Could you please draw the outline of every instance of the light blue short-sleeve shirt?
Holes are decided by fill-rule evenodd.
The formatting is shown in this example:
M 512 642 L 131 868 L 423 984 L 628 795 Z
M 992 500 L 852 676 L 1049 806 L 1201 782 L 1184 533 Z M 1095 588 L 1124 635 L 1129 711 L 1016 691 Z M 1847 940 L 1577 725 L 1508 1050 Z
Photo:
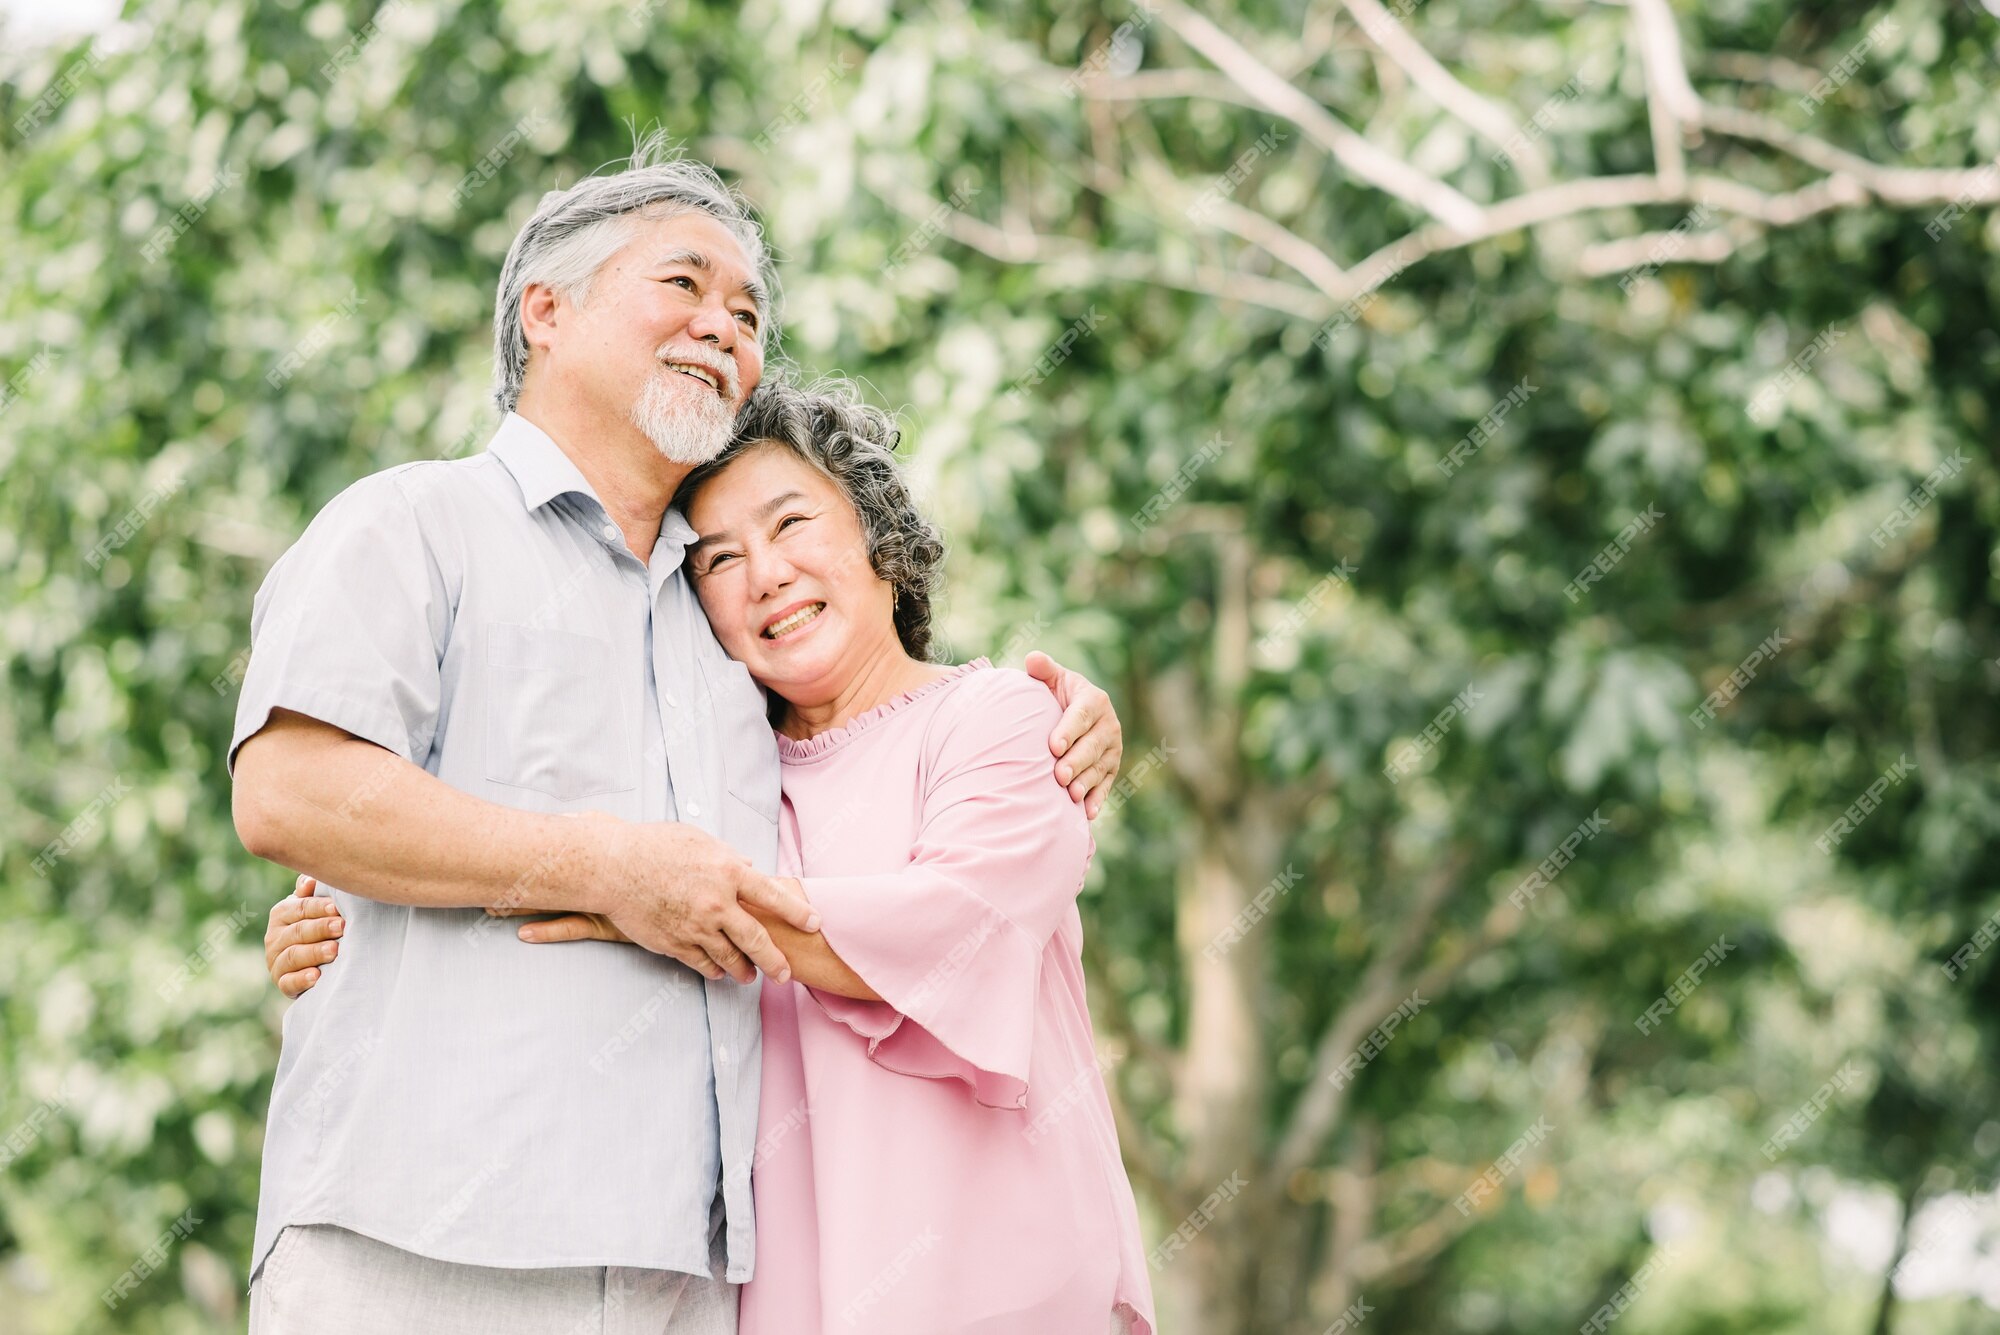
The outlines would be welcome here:
M 495 1267 L 626 1266 L 708 1274 L 710 1205 L 723 1192 L 729 1281 L 750 1277 L 754 1237 L 749 1184 L 759 1085 L 758 983 L 710 982 L 679 963 L 625 943 L 527 945 L 481 910 L 399 907 L 328 887 L 347 922 L 340 958 L 289 1010 L 269 1115 L 251 1275 L 286 1224 L 334 1224 L 434 1259 Z M 330 503 L 269 573 L 255 600 L 251 654 L 229 758 L 281 708 L 320 719 L 421 766 L 458 790 L 507 807 L 544 813 L 603 811 L 630 821 L 682 820 L 725 840 L 765 872 L 775 868 L 779 770 L 761 691 L 715 641 L 682 566 L 694 531 L 670 510 L 648 564 L 635 558 L 582 474 L 545 432 L 511 413 L 481 456 L 406 465 L 361 480 Z M 364 783 L 346 802 L 363 824 L 374 796 Z

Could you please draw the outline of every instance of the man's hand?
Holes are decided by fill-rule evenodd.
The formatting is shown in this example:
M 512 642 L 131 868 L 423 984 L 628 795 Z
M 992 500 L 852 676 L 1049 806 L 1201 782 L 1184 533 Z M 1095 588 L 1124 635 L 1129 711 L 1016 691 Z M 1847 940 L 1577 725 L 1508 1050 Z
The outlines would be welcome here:
M 1047 684 L 1065 710 L 1050 738 L 1050 749 L 1057 759 L 1056 778 L 1068 788 L 1073 799 L 1084 801 L 1086 815 L 1094 820 L 1108 797 L 1122 758 L 1122 729 L 1108 694 L 1077 672 L 1060 666 L 1046 654 L 1036 650 L 1026 657 L 1025 671 Z
M 820 916 L 786 884 L 756 871 L 745 857 L 698 829 L 679 823 L 630 823 L 607 817 L 583 816 L 603 826 L 603 899 L 597 907 L 607 926 L 642 947 L 676 959 L 713 980 L 726 975 L 747 984 L 760 969 L 780 983 L 791 979 L 791 967 L 763 925 L 745 908 L 750 906 L 806 932 L 817 931 Z

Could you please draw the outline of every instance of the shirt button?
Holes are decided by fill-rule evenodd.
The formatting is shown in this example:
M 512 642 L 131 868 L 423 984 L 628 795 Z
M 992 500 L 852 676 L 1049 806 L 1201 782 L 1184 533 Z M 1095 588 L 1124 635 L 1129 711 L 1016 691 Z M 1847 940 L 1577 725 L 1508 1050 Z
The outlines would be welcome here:
M 690 801 L 687 808 L 689 816 L 698 817 L 701 815 L 701 808 L 699 803 L 694 801 Z
M 663 698 L 664 704 L 669 708 L 678 708 L 678 703 L 677 698 L 669 692 Z
M 717 1059 L 720 1063 L 726 1064 L 730 1061 L 729 1051 L 726 1045 L 718 1045 L 716 1053 Z
M 603 537 L 608 540 L 617 540 L 620 536 L 620 531 L 615 524 L 607 523 L 602 526 L 601 532 Z

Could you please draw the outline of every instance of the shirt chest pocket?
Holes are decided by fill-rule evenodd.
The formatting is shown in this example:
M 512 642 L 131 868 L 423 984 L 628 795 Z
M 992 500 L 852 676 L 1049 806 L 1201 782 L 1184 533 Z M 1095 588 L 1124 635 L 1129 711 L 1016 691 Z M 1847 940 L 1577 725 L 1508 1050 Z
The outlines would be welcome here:
M 621 676 L 615 669 L 613 648 L 609 641 L 561 630 L 498 623 L 487 626 L 484 671 L 489 709 L 486 726 L 486 775 L 492 782 L 528 789 L 565 801 L 633 789 L 638 781 L 637 728 L 621 724 Z

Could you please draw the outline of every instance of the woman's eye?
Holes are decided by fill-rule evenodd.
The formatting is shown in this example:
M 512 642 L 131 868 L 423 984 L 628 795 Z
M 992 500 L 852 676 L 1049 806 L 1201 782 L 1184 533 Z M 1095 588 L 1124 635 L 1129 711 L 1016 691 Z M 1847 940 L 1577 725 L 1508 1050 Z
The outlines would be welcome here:
M 712 558 L 702 573 L 707 574 L 712 574 L 728 560 L 733 558 L 733 554 L 723 553 Z
M 782 532 L 788 527 L 795 523 L 805 521 L 806 516 L 798 515 L 790 515 L 781 520 L 778 526 L 778 531 Z

